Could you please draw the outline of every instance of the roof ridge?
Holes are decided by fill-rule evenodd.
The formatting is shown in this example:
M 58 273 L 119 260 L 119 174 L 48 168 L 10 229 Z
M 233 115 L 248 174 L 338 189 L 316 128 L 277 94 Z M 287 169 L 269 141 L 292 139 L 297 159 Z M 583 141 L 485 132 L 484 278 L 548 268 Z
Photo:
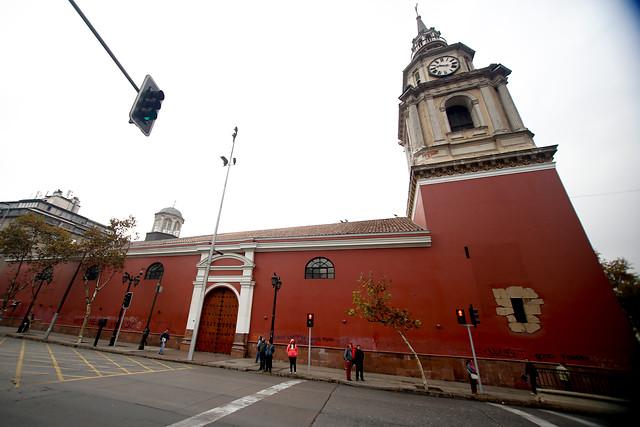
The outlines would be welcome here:
M 245 231 L 221 233 L 217 235 L 217 241 L 277 238 L 302 237 L 312 237 L 336 235 L 370 234 L 427 231 L 422 227 L 416 224 L 407 217 L 393 217 L 395 218 L 376 219 L 312 225 Z M 211 240 L 212 234 L 163 240 L 132 242 L 134 246 L 170 245 L 192 243 L 207 243 Z

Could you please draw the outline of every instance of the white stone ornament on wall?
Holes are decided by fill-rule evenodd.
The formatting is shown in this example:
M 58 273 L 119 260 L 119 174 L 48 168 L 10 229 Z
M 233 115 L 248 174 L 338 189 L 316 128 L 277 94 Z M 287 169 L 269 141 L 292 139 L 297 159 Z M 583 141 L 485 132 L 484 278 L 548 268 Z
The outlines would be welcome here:
M 531 288 L 524 288 L 520 286 L 513 286 L 505 289 L 497 288 L 492 290 L 497 304 L 496 312 L 499 316 L 503 316 L 507 318 L 508 324 L 511 331 L 518 333 L 534 333 L 541 329 L 540 318 L 537 316 L 541 315 L 541 307 L 544 303 L 543 299 L 539 298 L 537 293 Z M 515 312 L 512 301 L 512 299 L 522 299 L 524 312 L 526 316 L 526 322 L 521 322 L 516 319 Z

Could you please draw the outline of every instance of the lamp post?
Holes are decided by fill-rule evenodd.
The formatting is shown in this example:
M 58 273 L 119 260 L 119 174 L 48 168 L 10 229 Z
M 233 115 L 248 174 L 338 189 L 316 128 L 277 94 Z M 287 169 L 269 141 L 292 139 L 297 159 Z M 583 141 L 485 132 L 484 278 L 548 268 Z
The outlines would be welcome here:
M 274 327 L 276 311 L 277 292 L 281 288 L 282 284 L 280 277 L 279 278 L 274 271 L 274 275 L 271 279 L 271 283 L 274 288 L 274 298 L 272 318 L 271 324 L 270 335 L 270 340 L 273 345 L 274 333 Z
M 51 283 L 53 275 L 53 267 L 48 267 L 41 272 L 37 273 L 35 277 L 35 281 L 40 280 L 40 284 L 38 286 L 29 306 L 25 315 L 17 331 L 19 333 L 26 332 L 30 327 L 29 316 L 33 306 L 42 286 L 45 281 L 49 284 Z
M 215 252 L 219 254 L 223 254 L 221 252 L 215 250 L 215 246 L 220 218 L 229 175 L 230 167 L 236 163 L 235 159 L 233 155 L 235 144 L 235 140 L 239 129 L 236 126 L 232 135 L 233 140 L 231 152 L 229 160 L 222 156 L 223 163 L 223 167 L 228 167 L 224 184 L 216 223 L 214 232 L 209 250 L 201 291 L 199 297 L 195 315 L 193 331 L 187 359 L 189 361 L 193 360 L 201 315 L 208 281 L 213 254 Z
M 135 277 L 131 275 L 127 272 L 125 272 L 122 278 L 122 282 L 123 284 L 128 282 L 127 290 L 125 294 L 126 299 L 126 293 L 130 293 L 130 287 L 133 282 L 135 288 L 140 281 L 140 277 L 143 273 L 142 269 L 139 274 Z M 114 328 L 113 334 L 108 345 L 110 346 L 114 346 L 120 329 L 121 320 L 125 309 L 123 304 L 121 307 L 118 318 L 116 324 Z
M 143 350 L 146 343 L 146 340 L 149 334 L 149 327 L 151 318 L 154 308 L 156 300 L 158 295 L 162 290 L 161 281 L 163 276 L 161 276 L 158 281 L 151 309 L 145 329 L 144 329 L 140 345 L 139 346 L 139 350 Z

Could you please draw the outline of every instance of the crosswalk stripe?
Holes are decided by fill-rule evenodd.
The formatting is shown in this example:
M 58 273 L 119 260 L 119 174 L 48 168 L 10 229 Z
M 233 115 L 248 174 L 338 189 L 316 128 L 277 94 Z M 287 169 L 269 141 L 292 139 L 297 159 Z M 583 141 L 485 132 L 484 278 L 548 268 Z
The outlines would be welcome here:
M 219 407 L 215 408 L 192 417 L 171 425 L 170 427 L 200 427 L 211 423 L 223 417 L 246 407 L 267 397 L 299 383 L 304 382 L 301 380 L 292 380 L 287 382 L 281 383 L 260 391 L 252 395 L 246 396 Z
M 488 404 L 505 410 L 511 412 L 524 418 L 533 423 L 542 427 L 556 427 L 556 425 L 547 421 L 525 412 L 505 405 L 501 405 L 493 403 L 488 403 Z

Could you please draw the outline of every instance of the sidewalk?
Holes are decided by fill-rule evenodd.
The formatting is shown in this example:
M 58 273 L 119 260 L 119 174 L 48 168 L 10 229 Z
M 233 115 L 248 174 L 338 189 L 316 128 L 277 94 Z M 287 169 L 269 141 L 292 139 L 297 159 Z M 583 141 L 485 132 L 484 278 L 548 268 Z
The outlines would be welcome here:
M 558 393 L 554 390 L 541 390 L 537 396 L 528 391 L 494 386 L 483 386 L 483 393 L 479 395 L 471 395 L 469 383 L 437 380 L 428 380 L 429 391 L 425 391 L 420 378 L 405 377 L 365 372 L 365 382 L 355 381 L 347 382 L 344 369 L 338 369 L 297 364 L 298 371 L 296 377 L 308 380 L 333 382 L 356 387 L 429 395 L 439 397 L 458 398 L 503 404 L 541 408 L 596 415 L 614 415 L 626 412 L 629 408 L 629 402 L 607 397 L 577 394 Z M 114 347 L 108 346 L 110 335 L 99 341 L 96 347 L 92 346 L 96 338 L 84 338 L 82 344 L 76 344 L 77 336 L 55 333 L 51 333 L 47 342 L 63 345 L 142 357 L 221 368 L 255 372 L 259 374 L 291 377 L 288 362 L 274 361 L 271 375 L 260 372 L 253 358 L 233 359 L 229 355 L 203 352 L 195 352 L 192 362 L 187 360 L 188 351 L 165 349 L 162 355 L 158 354 L 159 346 L 145 346 L 145 350 L 138 350 L 139 344 L 118 342 Z M 18 334 L 15 327 L 0 326 L 0 336 L 6 336 L 37 341 L 44 341 L 44 331 L 32 330 L 27 334 Z

